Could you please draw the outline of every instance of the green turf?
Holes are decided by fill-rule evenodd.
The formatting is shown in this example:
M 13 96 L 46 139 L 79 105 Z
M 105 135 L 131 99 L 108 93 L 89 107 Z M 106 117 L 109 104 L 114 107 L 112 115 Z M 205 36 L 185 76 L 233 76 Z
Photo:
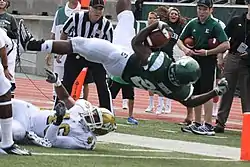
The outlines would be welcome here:
M 137 147 L 125 145 L 117 144 L 107 144 L 99 143 L 94 151 L 74 150 L 57 149 L 53 148 L 51 149 L 33 146 L 26 146 L 24 147 L 37 153 L 54 153 L 57 155 L 34 155 L 30 157 L 12 156 L 2 156 L 0 166 L 3 167 L 28 167 L 26 166 L 39 167 L 43 166 L 50 167 L 69 167 L 73 166 L 90 167 L 153 167 L 151 166 L 158 167 L 190 167 L 188 166 L 197 167 L 214 167 L 223 165 L 223 167 L 245 167 L 250 164 L 239 162 L 218 162 L 218 159 L 205 156 L 196 155 L 190 154 L 186 154 L 175 152 L 145 152 L 123 151 L 119 149 L 147 149 L 145 148 Z M 99 154 L 104 155 L 111 155 L 108 157 L 98 157 Z M 200 160 L 201 159 L 212 159 L 212 161 Z M 61 154 L 71 154 L 71 156 L 67 155 L 58 155 Z M 127 156 L 125 157 L 112 157 L 114 156 Z M 149 157 L 155 157 L 159 159 L 152 159 Z M 89 155 L 85 157 L 80 155 L 86 155 Z M 184 159 L 175 159 L 177 158 L 186 158 Z M 162 159 L 164 158 L 171 158 L 169 159 Z M 140 156 L 140 158 L 136 157 Z
M 191 141 L 205 143 L 219 145 L 223 145 L 235 147 L 240 147 L 240 132 L 231 131 L 227 131 L 223 134 L 216 134 L 216 136 L 221 137 L 223 138 L 217 138 L 205 136 L 197 135 L 189 133 L 184 133 L 180 130 L 181 126 L 177 124 L 172 123 L 168 123 L 163 121 L 143 120 L 139 120 L 139 124 L 137 127 L 136 125 L 126 126 L 126 119 L 118 118 L 117 117 L 116 122 L 119 124 L 124 124 L 125 126 L 118 126 L 117 132 L 131 134 L 146 136 L 161 138 L 178 140 Z M 171 131 L 175 131 L 173 132 L 167 132 L 163 130 Z

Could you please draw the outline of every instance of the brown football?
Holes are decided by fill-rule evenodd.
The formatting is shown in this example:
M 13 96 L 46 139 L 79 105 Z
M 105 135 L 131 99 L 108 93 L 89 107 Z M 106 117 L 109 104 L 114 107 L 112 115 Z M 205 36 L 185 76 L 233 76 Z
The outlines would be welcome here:
M 212 38 L 208 40 L 208 47 L 209 49 L 213 49 L 217 47 L 220 43 L 216 38 Z
M 186 40 L 185 38 L 183 42 L 185 46 L 191 49 L 193 49 L 195 45 L 195 42 L 193 37 L 187 37 Z
M 155 30 L 151 32 L 144 43 L 151 48 L 159 48 L 165 45 L 170 41 L 171 37 L 171 35 L 167 30 L 163 29 L 162 31 L 158 29 L 155 29 Z

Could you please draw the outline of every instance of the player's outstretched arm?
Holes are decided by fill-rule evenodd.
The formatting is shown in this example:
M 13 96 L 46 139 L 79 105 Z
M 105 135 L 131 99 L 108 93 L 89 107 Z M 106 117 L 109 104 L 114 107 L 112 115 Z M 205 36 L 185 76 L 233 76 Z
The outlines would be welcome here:
M 144 41 L 146 41 L 146 39 L 152 31 L 158 27 L 158 22 L 156 22 L 141 30 L 132 40 L 132 47 L 137 57 L 139 57 L 142 61 L 142 65 L 146 65 L 147 63 L 148 58 L 152 52 L 152 51 L 149 47 L 144 45 Z
M 215 90 L 212 90 L 206 93 L 199 95 L 191 96 L 188 100 L 184 101 L 181 101 L 182 104 L 188 107 L 195 107 L 201 105 L 205 103 L 214 97 L 219 95 L 220 96 L 226 93 L 228 89 L 228 83 L 225 78 L 222 78 L 218 83 L 218 85 L 213 89 Z
M 50 83 L 53 83 L 54 85 L 55 91 L 59 99 L 63 101 L 65 104 L 67 109 L 69 109 L 74 106 L 75 102 L 75 100 L 70 96 L 65 88 L 62 84 L 60 80 L 58 79 L 58 75 L 54 73 L 50 70 L 49 69 L 45 69 L 47 76 L 47 77 L 46 81 Z
M 132 40 L 132 47 L 135 52 L 136 56 L 137 56 L 141 59 L 142 63 L 142 65 L 146 65 L 148 60 L 148 58 L 152 52 L 152 51 L 149 47 L 144 45 L 144 43 L 149 35 L 153 30 L 157 29 L 157 28 L 161 30 L 166 29 L 168 30 L 170 28 L 167 23 L 165 23 L 161 21 L 158 21 L 141 30 Z
M 20 20 L 19 25 L 19 40 L 24 50 L 37 51 L 50 53 L 63 54 L 69 54 L 73 53 L 73 50 L 72 45 L 70 40 L 36 40 L 31 33 L 30 33 L 25 25 L 23 20 Z

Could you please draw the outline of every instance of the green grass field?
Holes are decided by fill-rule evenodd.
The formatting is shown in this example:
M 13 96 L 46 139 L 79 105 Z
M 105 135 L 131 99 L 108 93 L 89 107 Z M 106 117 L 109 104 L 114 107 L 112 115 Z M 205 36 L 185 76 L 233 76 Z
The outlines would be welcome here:
M 118 127 L 117 132 L 131 134 L 146 136 L 161 138 L 168 139 L 180 140 L 198 142 L 212 144 L 219 145 L 223 145 L 235 147 L 240 147 L 240 143 L 241 133 L 239 132 L 231 131 L 227 131 L 223 134 L 216 134 L 216 136 L 208 137 L 210 136 L 204 136 L 196 135 L 188 133 L 184 133 L 180 130 L 181 126 L 177 124 L 164 122 L 162 121 L 144 120 L 140 120 L 138 126 L 127 126 L 126 123 L 126 119 L 119 118 L 115 120 L 118 123 Z
M 228 167 L 249 167 L 250 163 L 246 162 L 235 161 L 227 159 L 191 154 L 186 154 L 178 152 L 171 152 L 167 150 L 155 150 L 147 148 L 131 146 L 129 145 L 98 142 L 95 151 L 75 150 L 71 150 L 52 148 L 45 148 L 25 145 L 24 147 L 32 151 L 34 155 L 30 157 L 10 156 L 1 156 L 0 167 L 28 167 L 26 166 L 39 167 L 43 166 L 50 167 L 86 167 L 160 167 L 215 167 L 219 166 Z M 129 126 L 125 125 L 126 119 L 117 118 L 118 128 L 117 132 L 124 133 L 155 137 L 160 138 L 180 140 L 207 143 L 219 145 L 225 145 L 239 147 L 240 141 L 240 132 L 227 132 L 221 135 L 217 135 L 219 138 L 208 137 L 182 133 L 179 125 L 170 123 L 165 123 L 161 121 L 142 121 L 141 119 L 139 126 Z

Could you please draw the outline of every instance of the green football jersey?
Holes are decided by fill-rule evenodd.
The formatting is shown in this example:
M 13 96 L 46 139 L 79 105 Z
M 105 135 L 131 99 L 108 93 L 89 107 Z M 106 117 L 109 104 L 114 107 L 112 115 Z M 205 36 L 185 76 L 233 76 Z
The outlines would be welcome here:
M 142 66 L 139 59 L 135 54 L 131 55 L 131 56 L 128 61 L 123 73 L 122 78 L 124 81 L 134 86 L 135 87 L 142 89 L 149 90 L 159 95 L 163 96 L 180 101 L 186 100 L 187 99 L 191 96 L 193 91 L 193 85 L 177 86 L 175 85 L 170 82 L 169 77 L 169 68 L 172 63 L 172 61 L 168 56 L 166 53 L 159 51 L 157 52 L 153 52 L 148 59 L 148 63 L 146 66 Z

